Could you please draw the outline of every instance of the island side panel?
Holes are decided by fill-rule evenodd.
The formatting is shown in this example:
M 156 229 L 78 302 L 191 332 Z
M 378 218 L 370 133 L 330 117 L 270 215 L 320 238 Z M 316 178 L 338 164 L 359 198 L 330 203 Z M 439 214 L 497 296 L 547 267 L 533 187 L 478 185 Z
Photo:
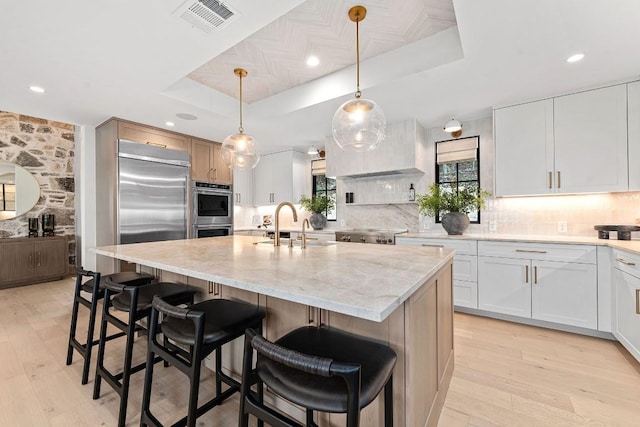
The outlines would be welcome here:
M 407 426 L 426 427 L 437 427 L 438 421 L 453 371 L 453 343 L 452 268 L 450 262 L 420 288 L 405 304 L 405 335 L 406 416 Z

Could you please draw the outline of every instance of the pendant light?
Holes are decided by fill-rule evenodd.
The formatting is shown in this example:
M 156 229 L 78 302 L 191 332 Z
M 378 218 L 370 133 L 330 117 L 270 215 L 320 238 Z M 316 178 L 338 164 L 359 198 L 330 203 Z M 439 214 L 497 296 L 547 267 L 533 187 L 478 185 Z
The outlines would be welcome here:
M 332 132 L 334 140 L 340 148 L 346 151 L 365 151 L 374 149 L 384 137 L 386 124 L 385 116 L 381 109 L 374 101 L 361 98 L 359 69 L 359 23 L 366 17 L 366 8 L 362 6 L 354 6 L 349 11 L 349 19 L 356 23 L 356 60 L 357 88 L 354 99 L 348 101 L 341 105 L 334 115 L 332 122 Z
M 249 169 L 254 168 L 257 164 L 260 158 L 259 154 L 256 152 L 254 140 L 251 136 L 244 134 L 242 118 L 242 78 L 247 76 L 247 70 L 240 68 L 234 69 L 234 74 L 239 77 L 240 85 L 239 99 L 240 103 L 240 120 L 238 133 L 230 135 L 223 141 L 221 152 L 223 160 L 230 168 Z

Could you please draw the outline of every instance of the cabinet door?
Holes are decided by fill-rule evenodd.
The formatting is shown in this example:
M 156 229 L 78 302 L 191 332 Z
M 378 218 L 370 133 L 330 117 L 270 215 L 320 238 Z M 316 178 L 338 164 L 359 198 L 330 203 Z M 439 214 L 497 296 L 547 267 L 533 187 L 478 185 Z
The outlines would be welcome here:
M 34 242 L 34 260 L 35 274 L 39 277 L 48 277 L 63 276 L 67 273 L 68 267 L 68 251 L 66 239 L 48 240 L 44 239 Z
M 197 181 L 213 181 L 213 145 L 207 141 L 196 139 L 192 139 L 191 144 L 191 179 Z
M 532 294 L 532 318 L 552 322 L 597 330 L 597 303 L 597 269 L 595 264 L 587 264 L 541 261 L 533 261 L 532 266 L 533 270 L 530 278 Z
M 554 113 L 556 192 L 565 193 L 623 191 L 628 190 L 627 137 L 627 113 L 626 84 L 554 98 Z
M 235 204 L 244 205 L 253 205 L 253 169 L 233 169 L 233 180 L 234 202 Z
M 257 205 L 269 205 L 274 204 L 273 183 L 273 169 L 276 165 L 274 160 L 273 155 L 263 155 L 258 164 L 254 170 L 254 203 Z
M 478 283 L 458 280 L 454 280 L 453 285 L 453 298 L 455 306 L 478 309 Z M 454 262 L 454 270 L 455 268 L 455 260 Z
M 628 130 L 628 151 L 629 183 L 629 191 L 640 191 L 640 164 L 635 160 L 640 158 L 640 81 L 627 84 L 628 112 L 627 110 Z
M 0 247 L 0 284 L 17 282 L 34 277 L 35 273 L 34 268 L 34 247 L 33 242 L 26 240 L 18 240 L 14 241 L 8 239 L 3 241 Z
M 150 144 L 166 148 L 188 152 L 190 148 L 190 140 L 187 136 L 165 131 L 155 128 L 127 122 L 120 122 L 118 124 L 118 136 L 119 138 L 141 143 Z
M 227 166 L 222 157 L 221 153 L 221 149 L 222 145 L 219 143 L 213 143 L 213 156 L 212 154 L 213 162 L 213 181 L 217 183 L 226 184 L 232 185 L 233 181 L 232 174 L 232 169 Z
M 320 310 L 306 305 L 283 300 L 277 298 L 266 296 L 264 299 L 264 305 L 267 311 L 266 324 L 264 335 L 269 341 L 275 341 L 294 329 L 308 325 L 319 325 L 319 314 Z
M 479 257 L 478 262 L 478 308 L 483 310 L 523 317 L 531 318 L 531 266 L 529 260 L 505 258 Z
M 495 168 L 495 192 L 497 196 L 548 194 L 554 192 L 552 179 L 554 170 L 553 155 L 553 100 L 549 99 L 530 103 L 494 110 Z
M 640 362 L 640 279 L 615 268 L 613 271 L 615 314 L 613 333 L 616 337 L 631 354 Z

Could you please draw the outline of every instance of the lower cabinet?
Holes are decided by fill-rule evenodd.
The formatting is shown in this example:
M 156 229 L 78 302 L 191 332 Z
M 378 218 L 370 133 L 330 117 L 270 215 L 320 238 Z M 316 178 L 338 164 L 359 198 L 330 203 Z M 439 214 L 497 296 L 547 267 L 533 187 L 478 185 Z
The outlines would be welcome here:
M 635 267 L 640 265 L 640 256 L 635 255 L 620 251 L 614 250 L 613 271 L 614 303 L 613 334 L 628 351 L 640 362 L 640 270 Z
M 480 242 L 478 246 L 478 277 L 479 289 L 478 308 L 482 310 L 591 329 L 597 329 L 598 317 L 596 250 L 594 246 L 572 245 L 564 251 L 566 245 L 549 245 L 496 242 Z M 581 262 L 566 262 L 572 258 Z M 559 261 L 547 260 L 555 257 Z M 501 252 L 505 257 L 498 256 Z
M 62 278 L 69 273 L 67 237 L 62 236 L 24 238 L 0 239 L 0 288 L 25 285 L 58 279 Z

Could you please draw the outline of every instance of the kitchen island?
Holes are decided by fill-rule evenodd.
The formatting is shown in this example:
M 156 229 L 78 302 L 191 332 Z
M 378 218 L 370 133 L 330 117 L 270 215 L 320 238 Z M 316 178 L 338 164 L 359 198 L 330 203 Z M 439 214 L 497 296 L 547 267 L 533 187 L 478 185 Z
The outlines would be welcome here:
M 399 354 L 394 374 L 394 420 L 396 426 L 436 426 L 453 370 L 452 250 L 432 247 L 408 247 L 343 243 L 313 245 L 307 248 L 281 246 L 275 247 L 263 238 L 239 236 L 222 237 L 109 246 L 95 249 L 96 254 L 138 264 L 141 271 L 150 271 L 163 280 L 179 280 L 202 287 L 204 298 L 235 298 L 263 305 L 267 311 L 264 330 L 267 339 L 274 340 L 295 328 L 309 324 L 324 324 L 374 338 L 389 344 Z M 382 401 L 380 397 L 362 412 L 362 426 L 383 426 Z M 230 357 L 223 362 L 232 375 L 239 375 L 241 352 L 237 345 L 225 353 Z M 318 414 L 319 425 L 343 425 L 342 416 L 334 414 Z M 275 401 L 281 408 L 293 414 L 300 410 Z

